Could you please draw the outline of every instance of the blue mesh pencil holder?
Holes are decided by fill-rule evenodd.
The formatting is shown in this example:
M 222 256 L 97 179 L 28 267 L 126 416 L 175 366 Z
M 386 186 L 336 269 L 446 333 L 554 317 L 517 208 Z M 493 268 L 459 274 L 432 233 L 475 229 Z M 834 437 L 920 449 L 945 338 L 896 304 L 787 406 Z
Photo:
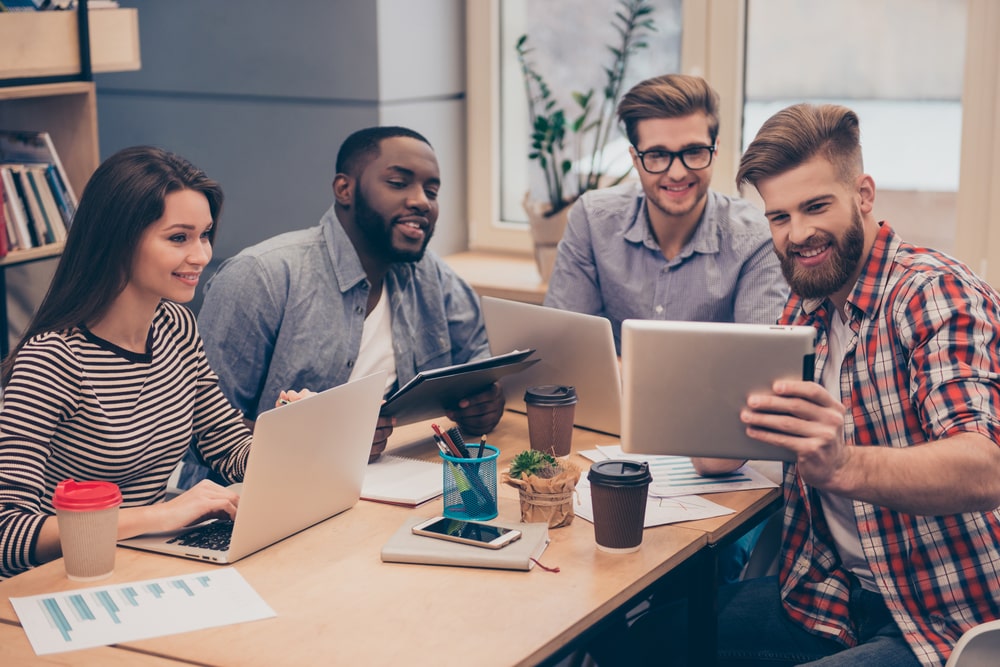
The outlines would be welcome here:
M 500 449 L 486 444 L 483 458 L 459 458 L 438 452 L 443 461 L 443 515 L 448 518 L 483 521 L 498 517 L 497 490 L 497 461 Z M 468 447 L 472 453 L 478 453 L 478 444 Z

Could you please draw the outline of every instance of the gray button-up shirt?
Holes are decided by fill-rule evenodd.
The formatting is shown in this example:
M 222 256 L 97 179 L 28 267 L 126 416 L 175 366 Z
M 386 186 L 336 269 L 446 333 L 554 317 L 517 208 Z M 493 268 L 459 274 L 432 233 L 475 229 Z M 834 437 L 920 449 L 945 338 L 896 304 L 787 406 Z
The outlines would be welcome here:
M 775 323 L 787 298 L 788 289 L 774 251 L 768 224 L 762 213 L 746 201 L 709 191 L 706 209 L 691 239 L 673 259 L 666 260 L 649 226 L 646 199 L 638 182 L 587 192 L 571 208 L 567 230 L 559 244 L 557 258 L 544 303 L 548 306 L 606 317 L 611 321 L 616 344 L 620 353 L 622 320 L 630 318 L 641 319 L 756 323 Z
M 248 418 L 255 419 L 260 412 L 273 407 L 281 390 L 307 388 L 317 392 L 347 382 L 359 352 L 370 286 L 357 253 L 331 208 L 316 227 L 283 234 L 246 249 L 224 262 L 209 282 L 198 320 L 210 366 L 217 372 L 223 392 Z M 428 251 L 420 262 L 393 264 L 385 279 L 390 308 L 394 355 L 399 385 L 408 382 L 416 373 L 489 356 L 489 348 L 478 299 L 473 290 L 434 254 Z

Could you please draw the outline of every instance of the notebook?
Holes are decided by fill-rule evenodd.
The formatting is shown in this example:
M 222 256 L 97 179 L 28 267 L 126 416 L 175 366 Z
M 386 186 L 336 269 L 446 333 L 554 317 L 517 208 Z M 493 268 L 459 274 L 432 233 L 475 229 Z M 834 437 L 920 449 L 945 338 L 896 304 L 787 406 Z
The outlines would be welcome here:
M 623 404 L 621 441 L 623 450 L 632 453 L 794 461 L 792 452 L 749 438 L 739 416 L 749 394 L 758 390 L 769 390 L 774 381 L 780 379 L 813 380 L 815 328 L 810 327 L 723 323 L 625 320 L 622 327 Z
M 411 517 L 397 530 L 381 550 L 381 561 L 388 562 L 426 564 L 517 570 L 529 571 L 549 544 L 548 523 L 526 523 L 491 521 L 485 523 L 519 530 L 523 533 L 520 539 L 499 549 L 490 549 L 413 534 L 412 527 L 418 523 L 425 521 L 428 517 Z
M 240 493 L 240 502 L 235 521 L 214 521 L 181 531 L 152 534 L 120 541 L 119 545 L 219 563 L 231 563 L 354 506 L 359 499 L 387 374 L 382 371 L 260 414 L 256 422 L 254 436 Z M 208 548 L 186 544 L 200 536 L 224 533 L 220 540 L 224 542 L 231 530 L 227 548 Z
M 443 479 L 442 464 L 383 453 L 378 460 L 367 466 L 360 499 L 410 507 L 414 507 L 443 494 Z
M 525 412 L 524 394 L 526 387 L 551 384 L 575 386 L 578 400 L 574 416 L 576 426 L 612 434 L 620 434 L 621 386 L 619 365 L 610 322 L 606 318 L 491 297 L 482 297 L 481 303 L 491 350 L 500 350 L 534 348 L 540 361 L 537 365 L 501 380 L 508 409 Z

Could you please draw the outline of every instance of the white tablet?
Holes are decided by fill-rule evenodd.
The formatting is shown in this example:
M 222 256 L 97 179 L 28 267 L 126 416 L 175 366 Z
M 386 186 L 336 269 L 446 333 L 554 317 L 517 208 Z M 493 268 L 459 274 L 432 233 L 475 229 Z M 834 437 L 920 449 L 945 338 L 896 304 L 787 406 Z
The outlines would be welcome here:
M 622 328 L 622 361 L 623 403 L 621 440 L 624 451 L 635 453 L 771 460 L 795 460 L 790 452 L 749 438 L 739 416 L 749 394 L 759 390 L 768 390 L 777 379 L 813 380 L 815 329 L 811 327 L 743 324 L 638 320 L 624 320 Z

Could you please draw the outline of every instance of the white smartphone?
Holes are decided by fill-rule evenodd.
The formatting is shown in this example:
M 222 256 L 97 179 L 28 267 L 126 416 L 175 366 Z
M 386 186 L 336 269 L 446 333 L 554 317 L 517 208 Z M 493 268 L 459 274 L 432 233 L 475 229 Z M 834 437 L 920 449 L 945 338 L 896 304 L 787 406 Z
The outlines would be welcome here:
M 453 519 L 439 516 L 419 523 L 412 528 L 412 533 L 424 536 L 458 542 L 470 545 L 493 549 L 499 549 L 521 538 L 521 531 L 478 522 Z

